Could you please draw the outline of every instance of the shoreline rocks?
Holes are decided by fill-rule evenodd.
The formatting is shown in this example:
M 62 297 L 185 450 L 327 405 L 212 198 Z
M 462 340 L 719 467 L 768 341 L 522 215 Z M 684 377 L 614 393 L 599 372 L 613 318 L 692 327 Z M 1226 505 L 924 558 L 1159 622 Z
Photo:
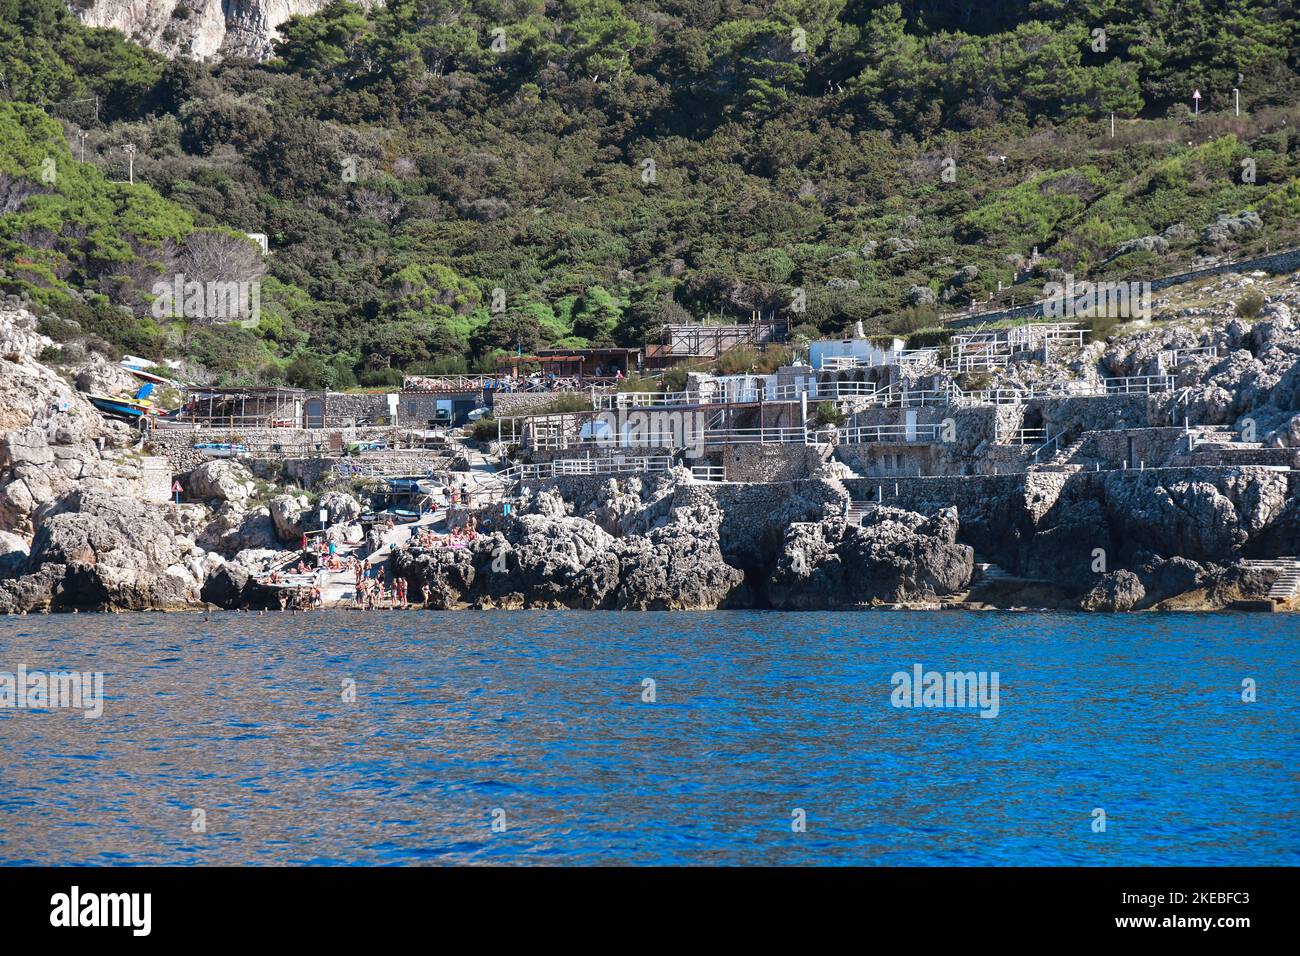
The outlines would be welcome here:
M 509 516 L 494 518 L 490 531 L 466 547 L 394 551 L 389 575 L 407 578 L 412 598 L 426 585 L 430 607 L 710 610 L 715 608 L 824 609 L 876 607 L 1037 606 L 1104 611 L 1210 609 L 1265 596 L 1277 572 L 1248 566 L 1243 559 L 1293 554 L 1300 548 L 1300 484 L 1289 473 L 1250 466 L 1091 473 L 1043 473 L 976 479 L 936 479 L 934 500 L 868 508 L 859 526 L 843 517 L 846 487 L 862 480 L 829 465 L 808 479 L 752 485 L 695 483 L 684 469 L 651 476 L 553 479 L 530 486 Z M 140 437 L 127 426 L 102 418 L 62 374 L 38 360 L 53 343 L 39 333 L 30 313 L 0 311 L 0 383 L 7 397 L 0 421 L 0 611 L 256 608 L 272 603 L 254 573 L 291 555 L 319 509 L 327 513 L 331 540 L 360 541 L 362 504 L 345 491 L 326 491 L 314 503 L 297 489 L 274 487 L 234 460 L 208 460 L 179 476 L 191 500 L 181 505 L 145 501 Z M 1218 413 L 1238 415 L 1244 391 L 1293 425 L 1300 393 L 1300 347 L 1292 347 L 1290 317 L 1277 308 L 1266 321 L 1214 332 L 1238 349 L 1213 364 L 1230 396 Z M 1098 358 L 1126 371 L 1144 370 L 1158 350 L 1133 343 Z M 976 573 L 976 556 L 1004 567 L 1011 577 L 998 582 Z M 112 367 L 96 367 L 80 377 L 90 387 L 110 379 Z

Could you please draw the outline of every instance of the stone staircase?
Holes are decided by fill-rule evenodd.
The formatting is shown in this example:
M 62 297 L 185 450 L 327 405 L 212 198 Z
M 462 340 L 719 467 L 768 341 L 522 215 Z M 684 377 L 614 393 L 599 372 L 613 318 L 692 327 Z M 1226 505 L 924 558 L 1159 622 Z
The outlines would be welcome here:
M 1226 426 L 1195 426 L 1190 429 L 1187 442 L 1180 454 L 1175 455 L 1179 464 L 1219 466 L 1248 465 L 1268 465 L 1285 467 L 1291 464 L 1294 453 L 1293 449 L 1264 446 L 1263 442 L 1241 440 L 1239 433 Z
M 876 503 L 867 501 L 855 501 L 850 498 L 845 516 L 848 523 L 854 525 L 861 526 L 863 517 L 870 511 L 877 507 Z
M 1074 456 L 1082 449 L 1088 438 L 1087 432 L 1078 438 L 1068 446 L 1058 448 L 1052 457 L 1041 463 L 1031 466 L 1034 471 L 1056 472 L 1069 471 L 1079 471 L 1081 466 L 1069 464 Z
M 996 563 L 982 560 L 977 558 L 974 564 L 975 572 L 972 576 L 972 585 L 993 584 L 1004 582 L 1014 582 L 1020 584 L 1044 584 L 1050 582 L 1037 578 L 1030 578 L 1008 571 Z
M 978 573 L 978 578 L 985 581 L 1018 580 L 1016 576 L 1008 572 L 999 565 L 991 562 L 975 562 L 975 569 Z
M 1268 593 L 1268 597 L 1275 602 L 1284 602 L 1293 599 L 1300 591 L 1300 562 L 1294 556 L 1269 559 L 1249 559 L 1242 563 L 1254 569 L 1277 569 L 1278 575 Z

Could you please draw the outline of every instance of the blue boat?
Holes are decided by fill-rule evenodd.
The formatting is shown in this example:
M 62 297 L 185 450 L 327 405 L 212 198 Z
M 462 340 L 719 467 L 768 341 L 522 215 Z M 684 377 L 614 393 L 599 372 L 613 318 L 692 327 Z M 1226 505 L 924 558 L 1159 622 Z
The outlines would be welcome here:
M 115 398 L 110 396 L 88 395 L 87 399 L 100 411 L 106 414 L 131 420 L 135 420 L 150 414 L 157 415 L 158 411 L 149 401 L 126 398 Z

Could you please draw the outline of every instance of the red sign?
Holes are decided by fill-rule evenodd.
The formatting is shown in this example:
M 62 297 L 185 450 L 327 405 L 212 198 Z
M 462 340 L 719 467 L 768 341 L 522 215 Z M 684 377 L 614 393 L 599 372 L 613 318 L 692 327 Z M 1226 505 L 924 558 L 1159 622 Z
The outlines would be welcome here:
M 178 481 L 174 481 L 171 490 L 174 494 L 178 494 L 182 492 L 182 487 Z

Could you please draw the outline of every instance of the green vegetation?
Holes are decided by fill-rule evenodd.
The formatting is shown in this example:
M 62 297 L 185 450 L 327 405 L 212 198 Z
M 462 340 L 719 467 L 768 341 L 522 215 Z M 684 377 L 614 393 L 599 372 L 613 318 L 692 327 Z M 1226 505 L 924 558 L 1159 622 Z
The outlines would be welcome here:
M 1267 303 L 1265 296 L 1257 290 L 1248 290 L 1236 304 L 1235 309 L 1236 315 L 1243 318 L 1254 318 L 1258 316 L 1263 308 Z
M 474 440 L 481 442 L 488 442 L 495 441 L 498 436 L 498 422 L 493 418 L 484 416 L 471 424 L 468 429 L 470 437 Z
M 826 401 L 817 403 L 814 412 L 814 422 L 817 427 L 828 426 L 841 426 L 846 419 L 846 414 L 836 406 L 834 402 Z
M 342 2 L 284 24 L 272 62 L 174 63 L 76 19 L 60 0 L 0 0 L 0 293 L 27 294 L 60 340 L 102 351 L 188 357 L 221 381 L 390 387 L 407 374 L 493 370 L 498 357 L 548 346 L 641 345 L 667 323 L 707 316 L 779 315 L 792 326 L 792 344 L 863 325 L 920 344 L 940 335 L 939 314 L 975 303 L 1031 300 L 1051 276 L 1154 278 L 1208 253 L 1237 256 L 1300 242 L 1299 33 L 1291 6 L 1254 0 L 1126 5 L 1109 0 L 1014 0 L 996 5 L 724 0 L 396 0 L 368 9 Z M 153 285 L 176 275 L 261 281 L 261 316 L 247 327 L 155 315 Z M 772 367 L 781 351 L 730 353 L 724 371 Z M 1257 227 L 1206 229 L 1246 210 L 1259 214 Z M 273 254 L 249 257 L 244 232 L 267 234 Z M 126 185 L 126 144 L 135 144 L 134 185 Z M 1188 112 L 1193 87 L 1204 93 L 1199 120 Z M 1233 116 L 1231 89 L 1239 87 L 1246 115 Z

